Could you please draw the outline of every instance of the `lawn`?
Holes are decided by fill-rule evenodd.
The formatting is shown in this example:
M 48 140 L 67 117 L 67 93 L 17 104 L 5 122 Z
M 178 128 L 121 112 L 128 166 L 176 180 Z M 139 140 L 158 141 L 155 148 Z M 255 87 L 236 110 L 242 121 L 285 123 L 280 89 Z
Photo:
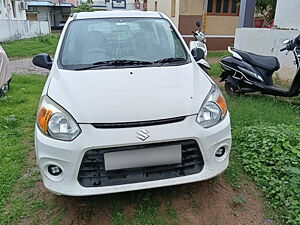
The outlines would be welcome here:
M 30 57 L 40 53 L 46 53 L 52 55 L 54 55 L 59 38 L 59 34 L 51 34 L 49 35 L 41 36 L 33 38 L 14 41 L 9 42 L 1 43 L 0 44 L 3 47 L 9 58 L 21 58 Z
M 8 95 L 0 98 L 0 147 L 1 145 L 0 154 L 0 223 L 4 221 L 6 216 L 2 210 L 17 182 L 24 171 L 27 163 L 27 159 L 28 151 L 33 149 L 33 130 L 36 112 L 41 91 L 45 81 L 45 77 L 33 75 L 28 76 L 14 76 L 12 81 L 11 90 Z
M 0 99 L 0 180 L 0 224 L 23 223 L 38 224 L 42 222 L 49 224 L 67 224 L 66 217 L 79 218 L 92 224 L 94 219 L 103 221 L 103 224 L 178 224 L 177 220 L 181 217 L 181 211 L 175 206 L 176 202 L 172 200 L 182 196 L 190 201 L 191 211 L 196 213 L 201 207 L 190 190 L 194 190 L 193 184 L 185 186 L 127 193 L 116 195 L 99 196 L 95 198 L 65 198 L 52 195 L 42 188 L 39 174 L 34 164 L 34 157 L 33 130 L 38 101 L 45 79 L 44 77 L 32 75 L 24 76 L 15 75 L 8 95 Z M 236 190 L 241 190 L 244 182 L 243 177 L 248 175 L 264 193 L 266 206 L 276 221 L 285 221 L 281 223 L 294 225 L 299 224 L 299 183 L 297 177 L 300 168 L 299 137 L 299 98 L 289 100 L 257 95 L 227 98 L 228 107 L 231 114 L 233 133 L 233 148 L 230 165 L 224 176 L 226 181 Z M 245 200 L 243 195 L 239 195 L 231 200 L 241 205 Z M 220 69 L 217 64 L 212 66 L 211 75 L 220 74 Z M 207 185 L 214 185 L 215 179 L 204 184 Z M 198 185 L 203 185 L 200 181 Z M 100 208 L 100 212 L 95 210 Z
M 230 55 L 228 51 L 215 51 L 211 52 L 208 52 L 208 58 L 220 58 Z

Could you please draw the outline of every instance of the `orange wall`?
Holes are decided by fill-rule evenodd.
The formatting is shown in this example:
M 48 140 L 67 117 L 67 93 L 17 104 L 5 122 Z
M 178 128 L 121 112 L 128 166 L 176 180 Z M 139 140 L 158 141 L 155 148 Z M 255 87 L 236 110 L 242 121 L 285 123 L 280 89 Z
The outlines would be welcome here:
M 239 17 L 237 16 L 209 16 L 208 14 L 206 21 L 206 28 L 205 33 L 208 35 L 233 35 L 235 34 L 235 30 L 238 24 Z

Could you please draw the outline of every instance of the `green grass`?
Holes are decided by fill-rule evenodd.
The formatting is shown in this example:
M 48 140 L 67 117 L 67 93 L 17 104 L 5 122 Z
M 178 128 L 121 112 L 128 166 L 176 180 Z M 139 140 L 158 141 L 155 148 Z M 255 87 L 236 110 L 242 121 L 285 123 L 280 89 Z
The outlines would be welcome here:
M 262 123 L 262 125 L 250 126 L 241 130 L 235 135 L 238 145 L 235 149 L 239 155 L 240 161 L 246 174 L 250 176 L 254 180 L 264 193 L 269 203 L 277 213 L 277 217 L 282 221 L 282 224 L 293 225 L 299 225 L 300 223 L 300 165 L 300 128 L 293 125 L 288 126 L 283 124 L 271 125 Z
M 299 224 L 300 218 L 296 216 L 300 211 L 300 201 L 296 200 L 297 191 L 300 193 L 300 183 L 294 182 L 293 191 L 288 191 L 288 188 L 284 187 L 278 189 L 274 186 L 281 184 L 280 180 L 293 180 L 294 178 L 287 171 L 284 175 L 281 169 L 284 165 L 280 165 L 280 161 L 284 159 L 278 155 L 275 157 L 271 155 L 272 147 L 278 142 L 278 138 L 282 138 L 282 134 L 290 132 L 283 132 L 291 128 L 287 126 L 293 126 L 292 130 L 300 126 L 300 101 L 299 97 L 293 98 L 275 98 L 271 96 L 265 96 L 258 94 L 249 94 L 244 96 L 228 97 L 225 93 L 229 111 L 231 114 L 231 120 L 233 139 L 233 143 L 231 155 L 231 160 L 228 168 L 225 172 L 225 180 L 231 184 L 236 189 L 240 188 L 245 180 L 245 175 L 250 176 L 255 183 L 259 186 L 264 193 L 265 201 L 265 209 L 267 214 L 280 224 Z M 286 155 L 285 161 L 287 165 L 286 172 L 290 166 L 295 166 L 299 171 L 300 167 L 292 153 L 291 153 Z M 219 76 L 222 72 L 219 64 L 213 64 L 209 73 L 215 80 L 219 80 Z M 264 159 L 274 157 L 274 161 L 278 165 L 269 173 L 265 172 L 270 168 L 269 161 Z M 264 142 L 268 143 L 269 148 L 265 151 L 255 143 L 259 143 Z M 286 205 L 282 205 L 284 201 L 280 198 L 286 198 Z M 290 147 L 297 153 L 297 147 Z M 264 130 L 260 135 L 257 129 Z M 256 138 L 250 139 L 250 134 Z M 224 83 L 220 83 L 221 89 Z M 269 192 L 277 194 L 270 195 Z M 272 188 L 277 191 L 272 192 Z
M 17 181 L 20 177 L 24 168 L 25 168 L 27 161 L 27 153 L 33 146 L 33 131 L 35 116 L 39 98 L 45 79 L 45 77 L 39 76 L 14 76 L 11 85 L 11 89 L 8 95 L 0 98 L 0 147 L 1 145 L 0 154 L 0 222 L 6 220 L 7 218 L 3 211 L 3 207 L 7 202 L 7 200 L 15 186 Z M 21 200 L 17 199 L 11 204 L 16 204 L 16 208 Z M 30 181 L 28 181 L 25 186 L 30 185 Z
M 222 72 L 222 70 L 219 64 L 217 63 L 215 64 L 211 64 L 211 66 L 210 64 L 211 68 L 208 72 L 208 73 L 211 77 L 218 78 L 216 79 L 220 78 L 220 76 Z
M 58 41 L 59 37 L 59 35 L 55 34 L 51 34 L 49 35 L 41 36 L 33 38 L 14 41 L 2 43 L 0 43 L 4 49 L 7 54 L 9 58 L 21 58 L 30 57 L 40 53 L 46 53 L 52 55 L 54 55 Z
M 208 58 L 221 58 L 229 55 L 231 54 L 227 51 L 211 51 L 213 52 L 208 52 Z

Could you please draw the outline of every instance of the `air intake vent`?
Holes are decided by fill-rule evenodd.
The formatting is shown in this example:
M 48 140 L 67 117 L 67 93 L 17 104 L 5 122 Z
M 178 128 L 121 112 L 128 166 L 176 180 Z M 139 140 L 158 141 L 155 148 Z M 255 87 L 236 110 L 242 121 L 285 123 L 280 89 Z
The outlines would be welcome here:
M 195 140 L 188 140 L 184 141 L 161 143 L 144 145 L 130 146 L 118 148 L 102 149 L 88 150 L 84 156 L 80 168 L 78 176 L 78 182 L 84 187 L 98 187 L 118 185 L 142 182 L 166 179 L 185 176 L 198 173 L 203 169 L 204 163 L 198 144 Z M 181 145 L 182 158 L 182 162 L 178 164 L 166 165 L 160 166 L 144 167 L 106 171 L 104 163 L 104 153 L 110 152 L 136 150 L 140 150 L 159 147 L 170 146 L 173 145 Z

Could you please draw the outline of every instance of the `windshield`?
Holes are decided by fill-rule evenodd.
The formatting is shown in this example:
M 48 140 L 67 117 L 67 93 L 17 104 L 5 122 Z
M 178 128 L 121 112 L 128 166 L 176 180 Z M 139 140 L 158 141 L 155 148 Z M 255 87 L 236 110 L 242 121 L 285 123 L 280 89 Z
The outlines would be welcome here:
M 108 19 L 92 19 L 76 20 L 70 23 L 64 39 L 59 59 L 61 66 L 66 69 L 75 69 L 86 68 L 90 69 L 95 67 L 99 68 L 109 66 L 150 66 L 166 64 L 183 64 L 187 62 L 188 57 L 184 47 L 171 25 L 167 20 L 160 18 L 110 18 Z

